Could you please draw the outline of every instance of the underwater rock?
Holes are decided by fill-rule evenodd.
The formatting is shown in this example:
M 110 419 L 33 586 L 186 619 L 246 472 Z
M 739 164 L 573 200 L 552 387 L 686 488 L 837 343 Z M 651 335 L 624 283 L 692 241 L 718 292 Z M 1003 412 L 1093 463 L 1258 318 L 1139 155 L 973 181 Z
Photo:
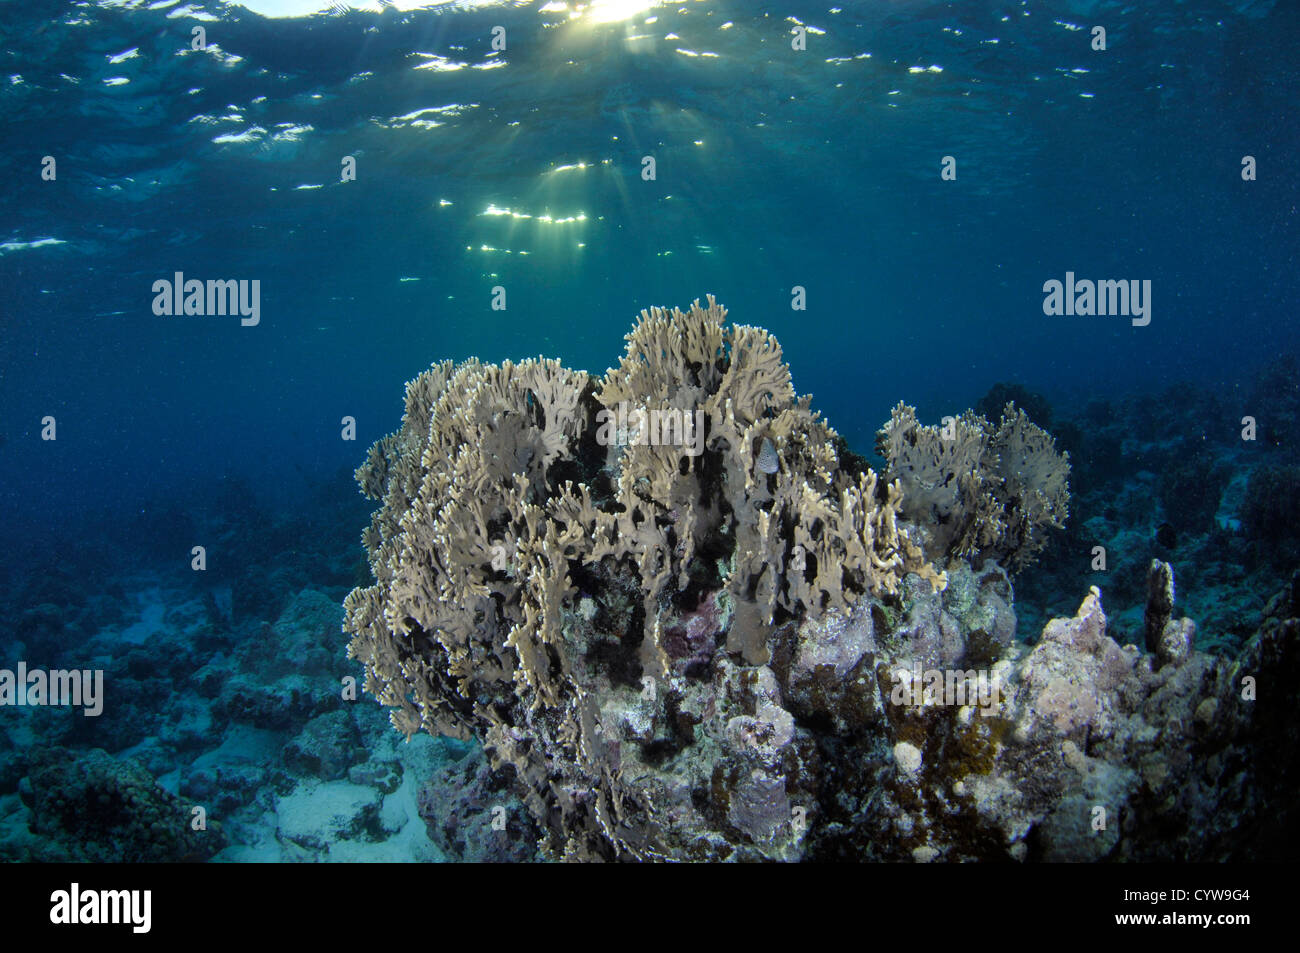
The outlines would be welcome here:
M 252 763 L 224 763 L 195 765 L 183 772 L 179 790 L 182 796 L 194 802 L 209 805 L 213 813 L 224 818 L 253 803 L 266 783 L 269 775 L 267 768 Z
M 392 794 L 401 784 L 404 770 L 401 762 L 384 762 L 370 761 L 365 763 L 351 766 L 347 772 L 348 780 L 354 784 L 370 785 L 385 794 Z
M 449 859 L 471 862 L 516 862 L 537 860 L 536 845 L 543 835 L 531 815 L 512 791 L 512 769 L 493 771 L 483 750 L 475 746 L 457 760 L 439 770 L 419 788 L 418 810 L 427 827 L 429 837 Z
M 341 703 L 332 683 L 327 690 L 312 680 L 299 676 L 286 676 L 268 684 L 252 673 L 241 673 L 228 681 L 214 704 L 214 711 L 220 716 L 234 722 L 264 729 L 287 729 L 303 723 L 318 715 L 337 708 Z
M 349 711 L 339 710 L 312 718 L 296 737 L 286 745 L 283 754 L 284 765 L 292 772 L 327 780 L 338 780 L 344 778 L 357 759 L 361 737 Z
M 381 838 L 380 812 L 383 800 L 381 793 L 373 787 L 353 784 L 345 781 L 303 782 L 292 793 L 278 799 L 276 805 L 278 824 L 277 835 L 281 842 L 310 851 L 322 851 L 341 840 L 377 840 Z
M 341 708 L 337 651 L 337 634 L 340 621 L 340 607 L 320 591 L 305 589 L 296 594 L 274 625 L 266 625 L 260 634 L 244 638 L 235 649 L 234 673 L 204 671 L 202 677 L 209 691 L 218 691 L 212 710 L 221 719 L 265 729 L 298 729 L 310 719 Z
M 1175 600 L 1175 591 L 1172 565 L 1158 560 L 1152 560 L 1147 574 L 1147 597 L 1144 617 L 1145 645 L 1148 651 L 1155 652 L 1160 644 L 1166 625 L 1170 622 Z

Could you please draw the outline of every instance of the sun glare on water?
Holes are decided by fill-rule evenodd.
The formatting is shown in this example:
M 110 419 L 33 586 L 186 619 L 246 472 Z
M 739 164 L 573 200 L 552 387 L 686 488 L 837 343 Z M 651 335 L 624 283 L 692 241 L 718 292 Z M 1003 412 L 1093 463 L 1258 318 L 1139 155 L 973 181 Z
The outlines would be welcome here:
M 585 7 L 585 18 L 594 23 L 617 23 L 648 11 L 658 5 L 659 0 L 592 0 Z

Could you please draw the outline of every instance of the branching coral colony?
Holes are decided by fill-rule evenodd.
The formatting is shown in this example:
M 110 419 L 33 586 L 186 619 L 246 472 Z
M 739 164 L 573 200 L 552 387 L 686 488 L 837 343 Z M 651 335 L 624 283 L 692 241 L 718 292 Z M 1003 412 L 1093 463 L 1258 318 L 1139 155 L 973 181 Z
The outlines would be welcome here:
M 1007 403 L 998 427 L 971 411 L 947 420 L 945 428 L 921 426 L 912 408 L 900 403 L 879 435 L 878 450 L 889 461 L 888 471 L 903 489 L 903 515 L 925 530 L 929 549 L 935 555 L 961 556 L 970 559 L 993 557 L 1018 570 L 1032 560 L 1046 543 L 1046 528 L 1063 528 L 1068 512 L 1068 457 L 1056 452 L 1053 438 L 1028 420 L 1024 412 Z
M 495 768 L 507 767 L 542 832 L 545 855 L 570 859 L 1023 858 L 1032 840 L 1046 856 L 1094 856 L 1119 842 L 1083 841 L 1092 815 L 1060 814 L 1069 797 L 1111 783 L 1116 798 L 1132 794 L 1130 749 L 1120 745 L 1089 775 L 1082 735 L 1066 767 L 1059 746 L 1114 713 L 1104 703 L 1070 707 L 1068 665 L 1106 666 L 1107 683 L 1130 709 L 1149 702 L 1153 663 L 1113 646 L 1095 592 L 1072 621 L 1058 620 L 1043 663 L 1017 643 L 1007 573 L 1042 547 L 1042 531 L 1065 520 L 1068 465 L 1047 436 L 1010 406 L 997 427 L 968 413 L 956 422 L 955 440 L 918 424 L 910 408 L 897 408 L 880 441 L 889 466 L 884 479 L 855 457 L 794 389 L 778 342 L 763 329 L 729 324 L 711 296 L 706 308 L 643 311 L 620 364 L 598 379 L 548 360 L 435 365 L 408 384 L 402 428 L 374 445 L 356 475 L 366 495 L 383 503 L 363 537 L 376 581 L 345 602 L 351 656 L 365 664 L 367 690 L 389 707 L 398 730 L 480 738 Z M 913 704 L 890 703 L 905 670 L 983 666 L 1010 687 L 991 699 L 984 681 L 982 716 L 913 691 Z M 609 438 L 611 414 L 626 420 L 629 405 L 684 419 L 702 411 L 704 442 Z M 1178 671 L 1200 658 L 1197 677 L 1211 678 L 1203 655 L 1179 654 Z

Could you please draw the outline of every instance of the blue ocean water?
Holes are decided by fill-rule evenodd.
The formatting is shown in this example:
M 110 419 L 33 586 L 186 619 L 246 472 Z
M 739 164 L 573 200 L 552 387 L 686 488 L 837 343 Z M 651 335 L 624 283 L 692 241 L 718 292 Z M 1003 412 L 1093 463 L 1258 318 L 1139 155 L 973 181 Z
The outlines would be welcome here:
M 1295 106 L 1300 6 L 1271 0 L 938 2 L 639 0 L 401 4 L 101 2 L 0 5 L 0 175 L 0 583 L 18 595 L 14 644 L 65 649 L 79 639 L 121 637 L 155 606 L 179 601 L 196 540 L 207 541 L 213 574 L 190 597 L 231 599 L 234 626 L 273 625 L 304 588 L 336 601 L 365 575 L 357 538 L 370 510 L 350 480 L 368 445 L 400 424 L 403 383 L 438 359 L 553 357 L 596 374 L 615 364 L 639 309 L 718 296 L 734 321 L 766 327 L 780 339 L 797 387 L 856 450 L 870 455 L 876 432 L 901 399 L 930 423 L 974 405 L 999 381 L 1022 386 L 1075 426 L 1075 529 L 1102 518 L 1110 543 L 1176 524 L 1175 564 L 1224 614 L 1216 638 L 1239 645 L 1291 558 L 1250 555 L 1250 575 L 1224 577 L 1209 553 L 1240 564 L 1251 543 L 1227 489 L 1264 465 L 1295 464 L 1294 378 L 1277 359 L 1300 350 Z M 1091 576 L 1081 549 L 1060 543 L 1021 579 L 1023 636 L 1058 609 L 1072 614 Z M 1077 278 L 1150 281 L 1150 318 L 1044 314 L 1044 282 Z M 1161 475 L 1202 444 L 1225 473 L 1211 521 L 1184 528 L 1167 500 L 1142 511 L 1131 497 L 1159 497 Z M 259 317 L 155 314 L 156 282 L 175 277 L 258 282 Z M 139 746 L 162 730 L 138 704 L 136 730 L 82 740 L 113 752 Z M 1280 435 L 1258 453 L 1237 438 L 1246 414 Z M 1122 432 L 1124 463 L 1086 443 L 1104 423 Z M 36 611 L 50 604 L 77 618 L 49 635 Z M 179 780 L 205 747 L 168 747 Z M 15 753 L 0 790 L 9 795 L 27 771 Z M 1238 528 L 1231 557 L 1214 529 Z M 169 573 L 172 595 L 142 596 Z

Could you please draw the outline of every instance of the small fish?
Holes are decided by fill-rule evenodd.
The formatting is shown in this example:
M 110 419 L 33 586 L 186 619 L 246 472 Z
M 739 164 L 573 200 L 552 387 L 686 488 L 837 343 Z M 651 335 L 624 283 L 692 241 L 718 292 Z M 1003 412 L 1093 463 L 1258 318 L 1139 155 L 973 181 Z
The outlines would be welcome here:
M 770 438 L 764 438 L 757 460 L 757 469 L 766 474 L 776 474 L 779 469 L 779 461 L 775 447 Z

